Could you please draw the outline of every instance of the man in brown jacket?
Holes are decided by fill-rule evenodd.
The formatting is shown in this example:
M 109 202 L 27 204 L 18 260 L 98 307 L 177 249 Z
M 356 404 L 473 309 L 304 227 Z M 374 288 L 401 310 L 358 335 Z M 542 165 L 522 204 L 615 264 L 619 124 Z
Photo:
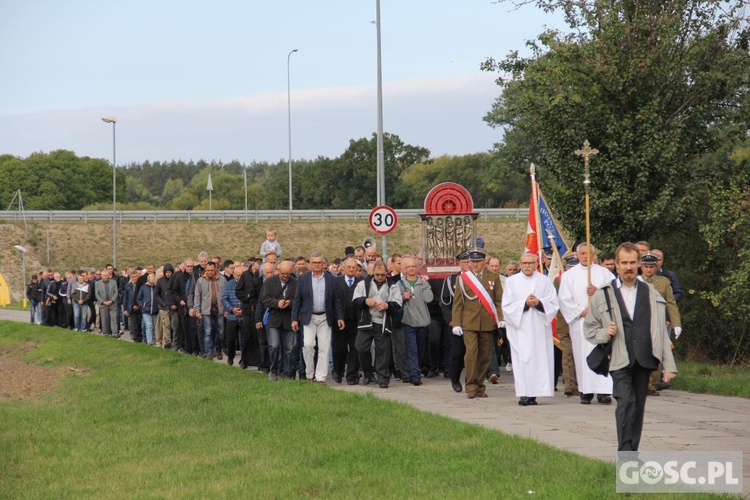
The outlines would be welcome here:
M 492 347 L 493 335 L 502 320 L 502 287 L 498 275 L 485 269 L 485 253 L 478 251 L 473 251 L 468 254 L 472 269 L 457 278 L 455 294 L 452 309 L 453 334 L 463 336 L 466 349 L 465 361 L 466 379 L 466 392 L 469 399 L 487 397 L 484 376 L 488 369 Z

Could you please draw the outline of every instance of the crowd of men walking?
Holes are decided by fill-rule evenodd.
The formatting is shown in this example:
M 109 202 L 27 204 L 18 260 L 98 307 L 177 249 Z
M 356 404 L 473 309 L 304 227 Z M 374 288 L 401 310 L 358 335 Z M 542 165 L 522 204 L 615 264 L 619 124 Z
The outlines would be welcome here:
M 652 342 L 653 356 L 632 351 L 631 344 L 636 293 L 623 299 L 619 291 L 631 289 L 631 281 L 618 286 L 619 254 L 597 254 L 583 243 L 566 261 L 566 272 L 553 280 L 547 275 L 552 253 L 545 252 L 541 267 L 535 254 L 523 253 L 519 262 L 509 261 L 503 273 L 501 260 L 476 249 L 456 256 L 461 272 L 434 280 L 426 275 L 419 250 L 405 256 L 395 252 L 385 262 L 374 247 L 346 247 L 343 258 L 330 261 L 318 251 L 308 257 L 284 258 L 274 230 L 269 230 L 259 257 L 241 261 L 210 259 L 206 251 L 173 265 L 134 267 L 120 273 L 110 265 L 96 271 L 40 272 L 28 287 L 32 322 L 117 337 L 127 331 L 133 340 L 207 358 L 225 359 L 232 365 L 238 350 L 240 367 L 258 367 L 270 380 L 298 378 L 324 384 L 331 370 L 336 383 L 375 385 L 387 389 L 393 379 L 419 386 L 423 378 L 448 377 L 451 387 L 471 399 L 487 397 L 485 382 L 498 383 L 502 358 L 508 371 L 514 370 L 515 389 L 521 406 L 537 405 L 537 397 L 552 397 L 562 373 L 565 396 L 579 396 L 582 404 L 611 403 L 613 378 L 594 374 L 585 362 L 595 343 L 610 341 L 617 335 L 610 322 L 593 324 L 588 312 L 596 291 L 616 287 L 617 304 L 626 303 L 629 314 L 613 315 L 608 301 L 611 322 L 627 333 L 625 347 L 612 343 L 650 373 L 649 388 L 633 400 L 640 410 L 646 394 L 657 395 L 671 377 L 660 381 L 660 361 L 666 373 L 676 372 L 672 358 L 662 352 L 661 336 Z M 637 246 L 640 281 L 655 289 L 666 306 L 663 328 L 670 327 L 674 339 L 682 334 L 678 306 L 682 294 L 674 274 L 662 268 L 663 254 L 640 241 Z M 559 340 L 559 349 L 553 348 L 553 327 Z M 642 317 L 662 318 L 656 312 Z M 648 303 L 637 302 L 644 312 Z

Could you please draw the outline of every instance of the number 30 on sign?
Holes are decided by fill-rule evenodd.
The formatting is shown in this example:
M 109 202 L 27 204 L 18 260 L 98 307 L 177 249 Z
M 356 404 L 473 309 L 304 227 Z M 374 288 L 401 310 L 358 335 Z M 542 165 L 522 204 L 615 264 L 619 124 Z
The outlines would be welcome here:
M 369 215 L 369 223 L 372 230 L 381 235 L 388 234 L 396 228 L 397 222 L 397 215 L 394 209 L 388 206 L 383 205 L 374 208 Z

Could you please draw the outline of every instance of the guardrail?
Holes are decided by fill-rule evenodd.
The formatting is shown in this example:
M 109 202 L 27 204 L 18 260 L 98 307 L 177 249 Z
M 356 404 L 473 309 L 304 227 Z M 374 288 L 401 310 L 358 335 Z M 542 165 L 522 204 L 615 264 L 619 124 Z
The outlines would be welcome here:
M 174 210 L 129 210 L 116 212 L 118 222 L 133 221 L 203 221 L 220 222 L 233 221 L 258 222 L 264 220 L 283 219 L 292 220 L 322 220 L 341 219 L 368 220 L 370 210 L 294 210 L 290 211 L 286 210 L 219 210 L 184 211 Z M 0 220 L 11 221 L 44 221 L 48 222 L 61 221 L 112 221 L 113 211 L 38 211 L 0 211 Z M 475 209 L 481 220 L 502 218 L 521 219 L 527 216 L 528 209 L 516 208 L 498 208 L 494 209 Z M 416 218 L 424 210 L 420 209 L 402 209 L 396 211 L 400 219 Z

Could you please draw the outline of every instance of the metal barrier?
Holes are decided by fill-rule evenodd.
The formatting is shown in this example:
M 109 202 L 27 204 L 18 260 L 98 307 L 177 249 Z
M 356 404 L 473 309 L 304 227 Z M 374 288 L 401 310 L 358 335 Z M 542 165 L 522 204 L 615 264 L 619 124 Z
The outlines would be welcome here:
M 208 221 L 213 222 L 238 221 L 257 222 L 261 220 L 287 219 L 302 220 L 324 220 L 341 219 L 368 220 L 370 210 L 295 210 L 291 211 L 285 210 L 214 210 L 187 211 L 171 210 L 128 210 L 116 212 L 118 222 L 131 221 Z M 35 211 L 0 211 L 0 220 L 11 221 L 22 221 L 24 217 L 28 221 L 81 221 L 85 222 L 104 221 L 112 221 L 113 211 L 45 211 L 37 210 Z M 481 220 L 498 219 L 514 219 L 519 220 L 526 217 L 528 209 L 516 208 L 497 208 L 495 209 L 475 209 Z M 400 219 L 417 218 L 423 209 L 401 209 L 396 211 Z

